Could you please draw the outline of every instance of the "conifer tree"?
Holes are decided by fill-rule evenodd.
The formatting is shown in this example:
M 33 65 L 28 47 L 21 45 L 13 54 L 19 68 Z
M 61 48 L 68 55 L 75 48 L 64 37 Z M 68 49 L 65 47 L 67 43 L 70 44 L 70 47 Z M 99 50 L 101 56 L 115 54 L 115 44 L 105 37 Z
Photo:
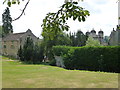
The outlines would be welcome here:
M 9 8 L 7 7 L 2 15 L 2 24 L 3 22 L 2 29 L 2 36 L 6 36 L 8 34 L 13 32 L 12 19 L 11 17 Z

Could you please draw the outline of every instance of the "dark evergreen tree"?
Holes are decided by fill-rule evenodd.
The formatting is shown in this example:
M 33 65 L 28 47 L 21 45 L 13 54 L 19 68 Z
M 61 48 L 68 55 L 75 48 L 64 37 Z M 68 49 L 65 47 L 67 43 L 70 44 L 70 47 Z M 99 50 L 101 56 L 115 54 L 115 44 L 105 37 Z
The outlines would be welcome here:
M 20 47 L 18 51 L 18 54 L 17 54 L 20 60 L 23 61 L 24 61 L 23 49 L 22 48 L 20 44 Z
M 63 33 L 62 33 L 57 36 L 56 45 L 70 45 L 71 42 L 69 36 L 67 34 Z
M 86 37 L 82 31 L 78 31 L 76 34 L 76 46 L 84 46 L 86 42 Z
M 71 42 L 71 46 L 85 46 L 86 40 L 87 40 L 86 35 L 83 35 L 85 34 L 81 31 L 78 31 L 76 34 L 75 32 L 71 34 L 71 33 L 70 31 L 69 35 Z
M 33 57 L 33 63 L 36 64 L 34 63 L 39 63 L 43 61 L 44 57 L 44 46 L 43 42 L 39 43 L 38 42 L 35 46 L 34 44 Z
M 0 26 L 0 39 L 2 36 L 2 26 Z
M 2 26 L 2 36 L 4 36 L 8 34 L 13 32 L 12 22 L 12 18 L 11 17 L 9 8 L 7 7 L 2 15 L 2 21 L 3 25 Z
M 75 35 L 71 34 L 73 35 L 70 35 L 71 42 L 71 46 L 76 46 L 76 44 L 74 43 L 76 43 L 75 39 Z
M 20 49 L 18 51 L 18 55 L 20 60 L 23 61 L 30 63 L 33 63 L 34 64 L 42 62 L 44 58 L 44 44 L 42 43 L 39 44 L 39 43 L 34 44 L 32 39 L 29 37 L 28 36 L 22 48 L 20 45 Z
M 33 40 L 29 37 L 28 36 L 23 47 L 23 53 L 25 62 L 26 61 L 30 61 L 31 62 L 33 58 L 31 57 L 33 57 L 33 53 L 34 45 Z

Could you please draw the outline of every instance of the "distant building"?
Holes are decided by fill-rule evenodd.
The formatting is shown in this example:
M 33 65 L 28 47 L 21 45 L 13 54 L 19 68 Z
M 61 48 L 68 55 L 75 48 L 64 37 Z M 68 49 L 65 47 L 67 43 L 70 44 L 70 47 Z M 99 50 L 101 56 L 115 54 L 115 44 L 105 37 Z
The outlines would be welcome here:
M 0 36 L 0 56 L 2 53 L 2 38 Z
M 18 33 L 11 33 L 2 39 L 2 54 L 4 55 L 13 56 L 17 58 L 17 54 L 18 50 L 20 47 L 21 46 L 23 46 L 27 37 L 28 37 L 32 38 L 34 43 L 38 41 L 38 38 L 32 33 L 30 29 L 29 28 L 26 32 Z
M 99 41 L 100 43 L 100 44 L 104 45 L 108 45 L 107 44 L 104 39 L 104 33 L 101 29 L 98 33 L 97 35 L 96 32 L 94 29 L 89 32 L 86 32 L 86 34 L 89 38 L 89 36 L 94 38 L 94 39 Z
M 113 27 L 113 30 L 110 35 L 109 45 L 112 46 L 119 46 L 120 44 L 120 28 L 119 30 L 120 25 L 117 25 L 117 27 L 115 31 Z

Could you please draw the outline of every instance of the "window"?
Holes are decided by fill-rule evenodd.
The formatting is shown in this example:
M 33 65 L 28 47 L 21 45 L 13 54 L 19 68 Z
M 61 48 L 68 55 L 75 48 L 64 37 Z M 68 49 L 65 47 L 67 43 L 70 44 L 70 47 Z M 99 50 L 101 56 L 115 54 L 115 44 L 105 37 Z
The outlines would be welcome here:
M 14 43 L 14 41 L 10 41 L 12 42 L 13 45 Z
M 6 45 L 4 45 L 4 48 L 6 48 Z
M 4 41 L 4 44 L 6 44 L 6 41 Z
M 30 34 L 29 36 L 28 34 L 27 38 L 31 38 Z
M 11 45 L 11 48 L 14 49 L 15 48 L 14 45 Z

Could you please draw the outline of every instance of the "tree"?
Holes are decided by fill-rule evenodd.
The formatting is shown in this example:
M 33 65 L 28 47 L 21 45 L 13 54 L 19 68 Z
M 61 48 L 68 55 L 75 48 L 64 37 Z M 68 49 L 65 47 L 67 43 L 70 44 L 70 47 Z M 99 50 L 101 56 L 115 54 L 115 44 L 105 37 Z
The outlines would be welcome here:
M 76 34 L 76 46 L 84 46 L 86 42 L 86 37 L 82 31 L 78 31 Z
M 28 36 L 24 44 L 23 48 L 23 52 L 24 58 L 23 56 L 24 60 L 25 61 L 32 61 L 33 60 L 32 56 L 33 58 L 33 53 L 34 45 L 33 40 L 29 37 Z
M 71 43 L 70 37 L 65 33 L 61 33 L 61 34 L 57 36 L 56 44 L 54 45 L 70 45 Z
M 78 20 L 79 22 L 83 21 L 84 22 L 86 18 L 86 17 L 90 15 L 88 10 L 85 10 L 81 7 L 77 6 L 78 2 L 68 2 L 62 5 L 60 10 L 57 11 L 59 12 L 53 13 L 48 13 L 47 15 L 43 21 L 42 28 L 43 29 L 42 36 L 44 37 L 48 37 L 46 38 L 52 40 L 56 38 L 57 34 L 58 34 L 62 31 L 68 31 L 69 29 L 69 27 L 66 22 L 68 19 L 69 18 L 73 18 L 73 20 L 79 19 Z
M 45 18 L 44 20 L 43 18 L 42 30 L 43 28 L 42 35 L 46 41 L 50 41 L 50 43 L 53 43 L 53 41 L 56 41 L 58 36 L 59 35 L 64 31 L 68 31 L 69 29 L 69 27 L 66 22 L 68 19 L 69 18 L 73 18 L 73 20 L 77 20 L 76 19 L 80 22 L 82 21 L 84 22 L 86 18 L 86 17 L 90 15 L 88 10 L 85 10 L 81 7 L 77 6 L 78 2 L 74 2 L 70 1 L 72 2 L 67 2 L 62 5 L 60 9 L 61 10 L 59 10 L 55 13 L 48 13 Z M 50 44 L 49 49 L 51 49 L 54 44 Z
M 9 8 L 7 7 L 2 15 L 2 21 L 3 25 L 2 26 L 2 35 L 4 36 L 8 34 L 13 32 L 12 19 L 11 17 Z
M 2 36 L 2 26 L 0 26 L 0 39 Z
M 21 44 L 17 54 L 20 60 L 23 61 L 24 61 L 23 48 L 22 50 Z
M 84 46 L 86 42 L 86 35 L 84 35 L 84 33 L 82 31 L 78 30 L 76 34 L 75 32 L 71 34 L 71 31 L 69 35 L 71 42 L 71 46 Z
M 6 3 L 7 3 L 7 4 L 10 8 L 12 4 L 17 4 L 15 3 L 20 4 L 20 0 L 4 0 L 3 4 Z M 23 1 L 25 0 L 21 0 Z
M 21 45 L 18 51 L 18 55 L 20 60 L 23 61 L 35 64 L 38 63 L 42 62 L 44 58 L 44 44 L 39 42 L 38 42 L 35 44 L 34 44 L 32 39 L 29 37 L 28 37 L 25 42 L 22 48 Z
M 44 43 L 42 42 L 38 42 L 34 45 L 33 54 L 33 60 L 32 61 L 35 65 L 35 63 L 39 63 L 43 61 L 44 57 Z
M 7 4 L 10 8 L 12 4 L 18 4 L 19 5 L 20 4 L 20 0 L 4 0 L 3 4 L 7 2 Z M 26 9 L 30 1 L 31 0 L 28 0 L 25 5 L 23 9 L 22 10 L 21 14 L 16 18 L 13 20 L 11 21 L 16 21 L 17 20 L 25 13 L 25 9 Z M 25 0 L 21 0 L 23 1 Z
M 7 4 L 10 8 L 12 4 L 18 4 L 19 5 L 21 1 L 19 0 L 4 0 L 3 4 L 6 3 L 7 3 Z M 27 7 L 30 1 L 31 0 L 28 0 L 23 9 L 21 13 L 17 18 L 12 21 L 14 21 L 18 20 L 25 12 L 25 10 Z M 65 0 L 65 3 L 69 1 L 69 0 Z M 84 1 L 82 0 L 77 0 L 80 1 Z M 74 0 L 70 0 L 72 2 Z M 25 0 L 21 0 L 23 1 Z
M 97 40 L 96 40 L 92 37 L 88 37 L 88 40 L 86 42 L 86 46 L 101 46 L 100 42 Z
M 76 34 L 74 33 L 70 34 L 72 33 L 70 31 L 69 35 L 71 42 L 71 46 L 76 46 Z

